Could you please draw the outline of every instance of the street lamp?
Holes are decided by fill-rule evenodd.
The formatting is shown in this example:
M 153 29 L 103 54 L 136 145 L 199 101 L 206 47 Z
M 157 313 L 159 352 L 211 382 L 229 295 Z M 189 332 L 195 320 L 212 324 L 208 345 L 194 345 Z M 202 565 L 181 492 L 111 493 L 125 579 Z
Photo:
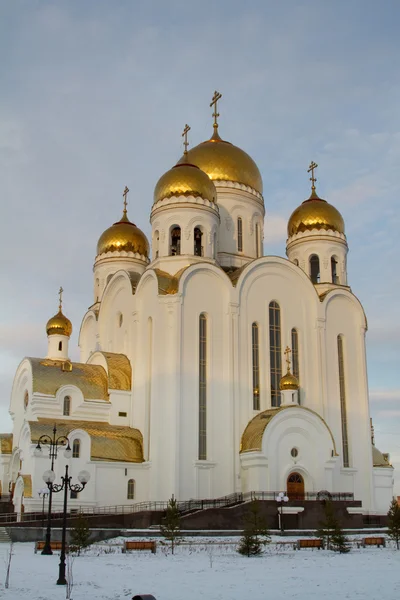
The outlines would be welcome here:
M 68 438 L 65 436 L 59 436 L 57 439 L 57 432 L 56 425 L 53 426 L 53 435 L 51 438 L 49 435 L 45 434 L 39 437 L 37 445 L 34 451 L 34 455 L 37 457 L 41 457 L 44 453 L 40 444 L 49 445 L 49 456 L 51 460 L 51 471 L 54 472 L 54 461 L 57 457 L 59 446 L 63 446 L 68 445 L 64 451 L 64 455 L 66 458 L 70 458 L 72 454 Z M 48 520 L 44 547 L 41 553 L 43 555 L 52 555 L 53 553 L 51 549 L 51 520 L 52 498 L 52 491 L 49 487 L 48 514 Z
M 59 577 L 57 581 L 57 585 L 66 585 L 67 583 L 65 576 L 66 565 L 65 562 L 66 538 L 67 510 L 67 506 L 68 490 L 77 493 L 81 492 L 85 487 L 90 478 L 90 474 L 86 471 L 81 471 L 78 475 L 78 479 L 81 485 L 71 483 L 72 477 L 68 475 L 68 464 L 65 465 L 65 476 L 61 478 L 62 484 L 54 484 L 55 476 L 54 471 L 50 470 L 46 471 L 43 475 L 43 479 L 47 485 L 51 493 L 57 493 L 64 490 L 63 518 L 62 531 L 62 542 L 59 569 Z
M 42 529 L 44 526 L 44 512 L 45 500 L 46 498 L 49 494 L 50 493 L 48 488 L 41 488 L 43 489 L 39 489 L 37 493 L 38 493 L 39 498 L 42 498 Z
M 278 504 L 278 505 L 279 527 L 281 532 L 282 535 L 284 531 L 283 520 L 283 504 L 288 502 L 289 500 L 288 496 L 283 492 L 281 492 L 276 496 L 276 500 Z

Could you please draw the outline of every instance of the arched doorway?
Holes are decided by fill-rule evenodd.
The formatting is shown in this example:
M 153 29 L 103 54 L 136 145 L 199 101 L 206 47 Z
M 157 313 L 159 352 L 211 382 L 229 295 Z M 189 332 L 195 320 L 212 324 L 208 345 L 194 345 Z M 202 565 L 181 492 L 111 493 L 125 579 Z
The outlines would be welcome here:
M 289 500 L 304 500 L 304 479 L 299 473 L 295 472 L 290 474 L 287 480 L 287 495 L 289 498 Z

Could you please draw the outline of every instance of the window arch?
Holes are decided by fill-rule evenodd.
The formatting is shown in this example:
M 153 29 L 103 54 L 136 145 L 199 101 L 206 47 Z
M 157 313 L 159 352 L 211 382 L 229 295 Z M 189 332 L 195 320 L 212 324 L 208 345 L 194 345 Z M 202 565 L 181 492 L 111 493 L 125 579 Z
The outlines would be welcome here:
M 341 420 L 342 438 L 343 463 L 343 467 L 350 467 L 349 456 L 348 431 L 346 401 L 346 392 L 345 379 L 344 364 L 343 337 L 339 334 L 337 338 L 338 356 L 339 389 L 340 397 Z
M 175 226 L 171 229 L 170 236 L 170 255 L 174 256 L 176 255 L 180 255 L 181 253 L 181 229 L 179 226 Z
M 29 402 L 29 394 L 27 390 L 26 390 L 24 394 L 24 406 L 25 410 L 27 409 Z
M 75 458 L 79 458 L 80 456 L 80 439 L 76 439 L 73 441 L 72 450 L 72 457 Z
M 291 333 L 292 358 L 292 372 L 300 382 L 299 371 L 299 340 L 298 331 L 296 328 L 292 328 Z
M 133 500 L 135 497 L 135 480 L 133 479 L 129 479 L 127 485 L 127 499 L 129 500 Z
M 312 254 L 309 259 L 310 271 L 310 276 L 311 280 L 314 284 L 319 283 L 320 283 L 320 263 L 318 255 Z
M 299 266 L 299 262 L 297 258 L 296 257 L 293 261 L 293 263 L 297 266 Z
M 207 317 L 203 312 L 199 318 L 199 439 L 198 460 L 207 460 Z
M 58 347 L 58 351 L 62 351 L 62 341 L 59 341 Z
M 282 367 L 281 362 L 282 358 L 281 353 L 281 335 L 280 312 L 279 304 L 275 301 L 269 303 L 269 324 L 270 346 L 270 370 L 271 392 L 271 406 L 276 407 L 280 406 L 281 399 L 280 388 L 280 380 L 282 376 Z
M 260 369 L 259 346 L 259 326 L 255 321 L 252 325 L 252 366 L 253 388 L 253 410 L 260 410 Z
M 338 269 L 337 268 L 338 262 L 335 256 L 332 256 L 331 259 L 331 267 L 332 283 L 337 284 L 339 283 L 339 278 L 337 273 Z
M 202 230 L 198 227 L 194 227 L 194 255 L 197 256 L 203 256 L 203 252 L 202 239 L 203 234 Z
M 71 404 L 71 400 L 70 396 L 66 396 L 64 397 L 63 406 L 63 415 L 66 416 L 70 416 Z
M 242 218 L 238 216 L 237 223 L 237 248 L 239 252 L 243 252 L 243 227 Z

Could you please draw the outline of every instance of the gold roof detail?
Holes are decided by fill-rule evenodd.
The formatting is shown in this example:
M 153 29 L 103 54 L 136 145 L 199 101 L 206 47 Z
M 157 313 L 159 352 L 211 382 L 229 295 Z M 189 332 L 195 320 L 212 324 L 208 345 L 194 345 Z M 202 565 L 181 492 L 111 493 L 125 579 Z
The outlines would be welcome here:
M 373 466 L 376 467 L 392 467 L 392 466 L 389 461 L 388 456 L 388 455 L 381 452 L 373 445 L 372 446 L 372 450 Z
M 103 232 L 99 239 L 97 246 L 97 256 L 109 252 L 131 252 L 139 254 L 148 258 L 149 254 L 149 243 L 144 233 L 133 223 L 129 219 L 127 215 L 126 204 L 126 198 L 127 188 L 125 188 L 124 195 L 124 207 L 123 214 L 120 220 Z
M 29 474 L 21 474 L 22 480 L 23 478 L 24 488 L 24 497 L 27 498 L 32 498 L 32 482 L 31 475 Z
M 81 390 L 85 400 L 109 400 L 108 389 L 108 379 L 106 371 L 102 366 L 79 363 L 72 363 L 72 370 L 68 371 L 61 369 L 64 361 L 36 358 L 28 358 L 31 365 L 33 381 L 33 393 L 38 393 L 48 395 L 55 396 L 59 388 L 65 385 L 70 385 L 75 386 Z
M 291 406 L 284 406 L 277 408 L 268 409 L 258 414 L 249 422 L 244 431 L 241 439 L 240 450 L 241 453 L 253 451 L 261 451 L 262 447 L 262 440 L 265 430 L 275 415 L 285 410 L 289 410 L 298 409 L 307 411 L 313 414 L 321 420 L 328 430 L 333 444 L 334 455 L 337 455 L 335 440 L 331 431 L 325 420 L 316 412 L 308 408 L 297 405 Z
M 132 371 L 130 362 L 126 355 L 108 352 L 100 352 L 104 357 L 107 363 L 108 371 L 108 388 L 112 390 L 117 390 L 130 391 L 131 387 Z
M 47 335 L 64 335 L 70 337 L 72 333 L 72 325 L 70 320 L 63 314 L 62 309 L 62 297 L 63 289 L 64 288 L 60 287 L 59 294 L 59 309 L 57 314 L 50 318 L 46 325 L 46 329 Z
M 160 178 L 155 188 L 154 195 L 154 203 L 167 198 L 173 197 L 186 196 L 200 197 L 215 203 L 217 198 L 216 190 L 213 183 L 206 173 L 202 171 L 199 167 L 186 161 L 186 156 L 185 154 L 183 162 L 174 166 Z
M 284 353 L 286 355 L 287 373 L 281 378 L 280 383 L 280 390 L 284 391 L 285 390 L 299 390 L 299 383 L 297 377 L 291 373 L 290 358 L 291 349 L 287 346 Z
M 56 421 L 44 418 L 37 421 L 29 421 L 32 443 L 37 443 L 40 436 L 44 434 L 51 435 L 52 430 L 55 422 L 57 429 L 57 434 L 67 436 L 73 431 L 77 429 L 81 429 L 87 432 L 91 439 L 91 460 L 127 462 L 138 463 L 144 462 L 143 451 L 143 440 L 141 432 L 137 429 L 124 426 L 111 425 L 107 423 L 72 420 L 64 421 Z
M 12 454 L 13 436 L 13 434 L 0 434 L 0 450 L 1 454 Z

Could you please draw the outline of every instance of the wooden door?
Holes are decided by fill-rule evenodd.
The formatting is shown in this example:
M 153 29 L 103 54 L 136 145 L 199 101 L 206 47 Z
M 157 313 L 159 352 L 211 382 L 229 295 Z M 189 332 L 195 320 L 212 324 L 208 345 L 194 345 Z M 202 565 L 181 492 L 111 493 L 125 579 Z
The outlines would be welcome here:
M 295 472 L 290 474 L 287 480 L 287 495 L 290 500 L 304 500 L 304 479 L 300 474 Z

